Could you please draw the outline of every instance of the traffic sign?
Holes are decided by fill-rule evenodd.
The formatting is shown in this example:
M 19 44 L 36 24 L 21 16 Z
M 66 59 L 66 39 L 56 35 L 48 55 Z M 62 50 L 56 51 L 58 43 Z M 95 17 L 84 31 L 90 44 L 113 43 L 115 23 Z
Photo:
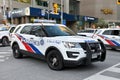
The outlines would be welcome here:
M 119 4 L 120 6 L 120 0 L 117 0 L 117 4 Z

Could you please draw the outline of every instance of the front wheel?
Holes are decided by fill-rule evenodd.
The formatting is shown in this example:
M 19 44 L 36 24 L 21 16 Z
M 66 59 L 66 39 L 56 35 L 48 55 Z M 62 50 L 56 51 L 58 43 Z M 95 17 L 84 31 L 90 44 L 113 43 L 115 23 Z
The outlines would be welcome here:
M 49 67 L 54 70 L 59 70 L 63 69 L 63 59 L 59 51 L 55 50 L 53 50 L 49 52 L 47 56 L 47 62 Z
M 20 50 L 18 45 L 16 44 L 14 45 L 13 46 L 13 54 L 14 58 L 22 58 L 23 56 L 21 52 L 20 54 Z
M 4 37 L 2 40 L 2 46 L 8 46 L 9 45 L 9 41 L 8 38 Z

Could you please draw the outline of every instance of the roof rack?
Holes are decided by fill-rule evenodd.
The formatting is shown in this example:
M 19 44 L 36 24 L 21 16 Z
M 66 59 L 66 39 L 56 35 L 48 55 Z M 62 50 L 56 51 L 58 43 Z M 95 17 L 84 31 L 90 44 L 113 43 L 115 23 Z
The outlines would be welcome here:
M 33 23 L 56 23 L 56 21 L 54 20 L 43 20 L 37 19 L 33 19 Z

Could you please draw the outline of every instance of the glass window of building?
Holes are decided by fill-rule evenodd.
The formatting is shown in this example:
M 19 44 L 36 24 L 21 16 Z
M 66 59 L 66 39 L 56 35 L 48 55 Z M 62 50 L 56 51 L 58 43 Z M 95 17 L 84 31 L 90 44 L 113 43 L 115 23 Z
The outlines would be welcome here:
M 16 1 L 24 3 L 29 3 L 30 5 L 31 1 L 32 0 L 13 0 Z
M 47 7 L 48 7 L 48 1 L 38 0 L 36 0 L 36 4 L 40 6 Z
M 69 13 L 71 14 L 75 14 L 78 15 L 79 13 L 79 5 L 80 1 L 74 0 L 70 0 L 69 6 L 70 8 L 69 12 L 70 11 Z

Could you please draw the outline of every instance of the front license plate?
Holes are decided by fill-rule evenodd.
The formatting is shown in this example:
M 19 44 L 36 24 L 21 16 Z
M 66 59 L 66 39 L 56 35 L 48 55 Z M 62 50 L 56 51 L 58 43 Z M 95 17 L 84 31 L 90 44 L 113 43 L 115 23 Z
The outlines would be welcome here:
M 92 54 L 92 58 L 97 58 L 98 54 Z

